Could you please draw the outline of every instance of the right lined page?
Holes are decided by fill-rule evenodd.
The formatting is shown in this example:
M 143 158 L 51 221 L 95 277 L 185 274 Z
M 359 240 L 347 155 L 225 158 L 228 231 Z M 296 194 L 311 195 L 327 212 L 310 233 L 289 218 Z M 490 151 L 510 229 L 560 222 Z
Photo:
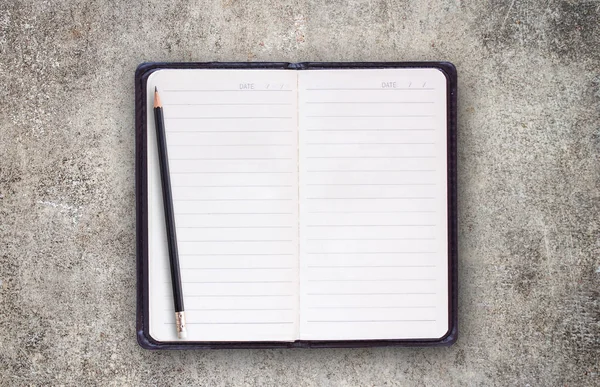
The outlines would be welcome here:
M 416 339 L 441 338 L 448 330 L 448 296 L 446 104 L 446 77 L 437 69 L 345 69 L 298 71 L 299 106 L 300 280 L 300 338 L 306 340 Z

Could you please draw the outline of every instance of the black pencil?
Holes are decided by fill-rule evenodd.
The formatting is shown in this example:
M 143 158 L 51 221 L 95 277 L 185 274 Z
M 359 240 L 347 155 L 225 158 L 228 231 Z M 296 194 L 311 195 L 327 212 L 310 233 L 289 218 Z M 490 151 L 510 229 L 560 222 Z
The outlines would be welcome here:
M 187 334 L 186 330 L 183 297 L 176 233 L 170 177 L 163 110 L 157 89 L 155 86 L 154 103 L 154 112 L 157 140 L 163 198 L 165 223 L 167 235 L 172 287 L 176 326 L 178 338 L 185 339 Z

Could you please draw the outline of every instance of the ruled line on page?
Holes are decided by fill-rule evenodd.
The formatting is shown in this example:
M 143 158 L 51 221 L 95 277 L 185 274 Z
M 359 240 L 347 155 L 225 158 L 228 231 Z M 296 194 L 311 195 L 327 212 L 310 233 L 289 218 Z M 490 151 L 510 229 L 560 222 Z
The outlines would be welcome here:
M 275 102 L 257 103 L 253 103 L 242 102 L 238 103 L 163 103 L 163 106 L 289 106 L 294 105 L 291 103 L 279 103 Z
M 212 267 L 208 266 L 204 267 L 190 267 L 186 265 L 181 266 L 181 270 L 238 270 L 274 270 L 272 271 L 279 270 L 291 270 L 294 268 L 290 267 L 283 268 L 281 267 L 259 267 L 255 269 L 246 267 L 236 267 L 238 266 L 230 267 Z M 198 262 L 196 259 L 190 262 Z M 168 267 L 164 267 L 165 270 L 168 270 Z
M 291 308 L 186 308 L 186 311 L 202 311 L 211 312 L 218 311 L 222 312 L 237 311 L 291 311 L 295 309 Z M 167 308 L 169 309 L 164 309 L 164 311 L 173 311 L 173 308 Z
M 433 115 L 308 115 L 304 117 L 311 118 L 421 118 L 436 117 Z
M 192 322 L 186 321 L 186 325 L 281 325 L 294 324 L 294 321 L 278 322 L 244 322 L 240 321 L 232 322 Z M 169 325 L 173 325 L 176 323 L 170 322 L 163 323 Z
M 168 130 L 167 135 L 170 133 L 290 133 L 294 131 L 290 130 L 240 130 L 236 131 L 226 130 L 186 130 L 182 131 L 172 130 Z
M 200 270 L 204 271 L 215 270 L 223 270 L 227 271 L 236 270 L 251 270 L 274 271 L 282 271 L 291 270 L 294 268 L 288 267 L 284 268 L 278 267 L 258 267 L 257 269 L 234 266 L 226 267 L 215 267 L 207 266 L 201 267 L 184 265 L 180 268 L 183 270 Z M 195 264 L 198 260 L 189 261 Z M 165 267 L 165 270 L 168 270 L 168 267 Z M 228 261 L 218 262 L 221 263 Z M 214 257 L 217 258 L 221 259 L 218 257 Z
M 291 281 L 276 280 L 272 281 L 266 280 L 261 281 L 182 281 L 183 284 L 256 284 L 275 283 L 279 284 L 284 283 L 290 284 L 295 282 Z M 169 281 L 164 281 L 164 283 L 172 283 Z
M 184 270 L 290 270 L 295 269 L 292 267 L 255 267 L 257 268 L 251 267 L 194 267 L 182 266 L 181 269 Z M 166 266 L 165 269 L 169 269 Z
M 283 185 L 275 185 L 277 184 L 269 185 L 174 185 L 173 186 L 181 188 L 289 188 L 294 186 L 292 185 L 285 184 Z
M 399 131 L 433 131 L 436 129 L 308 129 L 305 131 L 312 132 L 375 132 L 386 131 L 390 132 Z
M 292 270 L 295 268 L 282 268 L 274 267 L 276 268 L 266 267 L 260 267 L 256 268 L 246 267 L 181 267 L 180 270 L 193 271 L 199 271 L 197 270 L 204 271 L 237 271 L 235 270 L 242 271 L 252 270 L 273 271 L 283 271 Z M 163 269 L 167 271 L 170 269 L 167 267 Z
M 286 242 L 293 242 L 293 240 L 292 239 L 286 240 L 281 240 L 277 239 L 273 240 L 255 240 L 250 239 L 246 240 L 178 240 L 179 242 L 196 243 L 263 243 Z
M 408 210 L 406 211 L 307 211 L 307 213 L 312 214 L 383 214 L 404 213 L 434 213 L 437 211 L 418 211 Z
M 436 197 L 348 197 L 344 198 L 328 197 L 307 197 L 306 200 L 378 200 L 382 199 L 389 200 L 403 200 L 407 199 L 414 200 L 425 200 L 436 199 Z
M 292 144 L 178 144 L 170 145 L 169 144 L 169 148 L 176 147 L 289 147 L 294 145 Z
M 244 253 L 216 253 L 194 254 L 179 254 L 180 257 L 197 257 L 218 256 L 255 256 L 259 257 L 264 256 L 293 256 L 296 254 L 288 253 L 261 253 L 257 252 L 252 254 Z
M 261 161 L 270 160 L 291 160 L 294 158 L 288 157 L 278 157 L 256 158 L 249 157 L 245 158 L 184 158 L 170 157 L 170 160 L 193 161 L 199 160 L 200 161 L 248 161 L 257 160 Z
M 295 172 L 279 171 L 220 171 L 222 172 L 216 171 L 195 171 L 193 172 L 170 172 L 171 175 L 179 175 L 202 174 L 292 174 Z
M 353 268 L 427 268 L 436 267 L 436 265 L 349 265 L 332 265 L 328 266 L 318 265 L 308 265 L 307 268 L 318 269 L 330 269 Z
M 292 212 L 272 212 L 252 213 L 244 213 L 222 212 L 196 212 L 192 213 L 182 212 L 175 212 L 175 215 L 294 215 L 294 213 Z
M 416 252 L 398 251 L 365 251 L 363 252 L 308 252 L 305 254 L 312 255 L 386 255 L 409 254 L 437 254 L 437 251 L 425 251 L 427 252 L 420 251 Z
M 263 89 L 259 90 L 253 89 L 255 90 L 239 89 L 166 89 L 160 91 L 164 92 L 168 92 L 166 93 L 173 92 L 242 92 L 246 93 L 261 92 L 290 92 L 294 90 L 288 89 Z
M 317 225 L 311 224 L 305 226 L 308 228 L 353 228 L 386 227 L 435 227 L 435 224 L 338 224 L 330 225 L 332 224 L 322 225 Z
M 435 159 L 437 156 L 309 156 L 305 159 L 360 159 L 358 160 L 367 159 L 379 159 L 383 160 L 404 159 Z
M 295 295 L 291 294 L 284 294 L 280 295 L 268 294 L 220 294 L 216 295 L 202 294 L 185 294 L 185 298 L 212 298 L 233 297 L 237 297 L 242 298 L 249 297 L 247 298 L 264 297 L 291 297 Z M 165 297 L 172 297 L 168 293 Z
M 306 101 L 305 104 L 378 104 L 376 105 L 385 104 L 433 104 L 433 101 Z
M 438 320 L 432 319 L 389 319 L 387 320 L 307 320 L 308 323 L 377 323 L 396 322 L 394 323 L 401 322 L 434 322 Z
M 232 117 L 214 116 L 201 116 L 199 117 L 165 117 L 164 120 L 184 120 L 186 119 L 197 120 L 211 119 L 224 120 L 251 119 L 293 119 L 293 117 L 285 116 L 236 116 Z
M 391 170 L 393 169 L 383 170 L 378 169 L 374 170 L 363 170 L 357 169 L 359 170 L 307 170 L 307 172 L 312 173 L 346 173 L 369 172 L 424 172 L 435 172 L 435 169 L 399 169 Z
M 293 226 L 288 226 L 284 225 L 284 226 L 279 225 L 277 226 L 178 226 L 178 228 L 191 229 L 290 229 L 295 227 Z
M 332 305 L 330 306 L 310 306 L 306 309 L 327 309 L 325 310 L 334 309 L 435 309 L 437 306 L 342 306 Z
M 309 142 L 305 145 L 328 145 L 326 146 L 335 145 L 435 145 L 435 142 L 394 142 L 396 143 L 390 142 L 329 142 L 321 143 L 315 142 L 313 143 Z
M 308 292 L 307 295 L 312 296 L 369 296 L 392 295 L 434 295 L 438 293 L 434 292 L 354 292 L 350 293 L 342 292 Z
M 435 278 L 418 278 L 414 279 L 408 278 L 395 278 L 393 279 L 309 279 L 308 282 L 404 282 L 435 281 Z
M 436 183 L 308 183 L 307 186 L 432 186 L 436 185 Z M 417 211 L 420 212 L 422 211 Z
M 213 202 L 232 201 L 236 202 L 255 201 L 290 201 L 294 199 L 256 199 L 252 198 L 250 199 L 175 199 L 172 201 L 177 202 Z
M 411 91 L 434 90 L 436 88 L 424 88 L 426 87 L 418 88 L 362 88 L 347 88 L 349 87 L 343 88 L 336 87 L 334 88 L 307 88 L 303 90 L 312 91 L 346 91 L 350 90 L 361 91 L 367 90 L 382 91 L 400 91 L 400 90 L 404 91 L 408 90 Z
M 422 238 L 414 237 L 416 238 L 408 237 L 399 237 L 395 238 L 307 238 L 306 241 L 387 241 L 410 240 L 434 240 L 437 239 L 432 237 L 430 238 L 426 237 Z

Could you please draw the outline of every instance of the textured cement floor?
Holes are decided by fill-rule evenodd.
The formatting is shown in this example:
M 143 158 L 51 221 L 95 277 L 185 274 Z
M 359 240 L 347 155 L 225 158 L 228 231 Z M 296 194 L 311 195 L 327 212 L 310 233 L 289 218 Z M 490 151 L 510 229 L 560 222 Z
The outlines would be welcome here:
M 175 384 L 292 386 L 491 385 L 547 386 L 600 384 L 600 219 L 600 2 L 596 1 L 337 1 L 248 1 L 154 0 L 140 1 L 0 0 L 0 385 L 158 385 Z M 151 352 L 140 349 L 135 340 L 134 137 L 134 71 L 139 62 L 158 61 L 284 61 L 449 60 L 459 71 L 460 338 L 452 348 L 328 350 L 234 350 L 195 352 Z

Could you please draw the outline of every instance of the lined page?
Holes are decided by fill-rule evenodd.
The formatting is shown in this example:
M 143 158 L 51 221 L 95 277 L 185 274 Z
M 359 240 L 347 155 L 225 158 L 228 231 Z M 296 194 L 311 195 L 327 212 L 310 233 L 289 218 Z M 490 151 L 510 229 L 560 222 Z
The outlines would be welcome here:
M 300 339 L 317 340 L 441 338 L 448 328 L 446 147 L 446 78 L 437 69 L 368 69 L 364 70 L 319 70 L 299 72 L 300 211 Z
M 297 250 L 298 244 L 297 107 L 296 72 L 281 70 L 197 70 L 159 70 L 148 78 L 148 164 L 150 333 L 154 339 L 162 341 L 176 340 L 166 238 L 152 105 L 154 86 L 158 87 L 163 102 L 174 206 L 189 341 L 289 341 L 297 338 L 297 315 L 298 287 Z

